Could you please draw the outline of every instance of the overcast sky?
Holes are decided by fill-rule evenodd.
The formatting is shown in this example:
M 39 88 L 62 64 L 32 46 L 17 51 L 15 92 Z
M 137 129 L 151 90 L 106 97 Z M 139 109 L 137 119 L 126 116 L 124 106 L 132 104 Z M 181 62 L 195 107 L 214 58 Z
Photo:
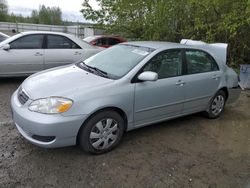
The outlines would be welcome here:
M 60 7 L 63 13 L 63 18 L 72 21 L 84 21 L 80 12 L 82 6 L 81 5 L 83 2 L 83 0 L 7 0 L 9 7 L 9 11 L 14 13 L 17 14 L 23 14 L 24 16 L 28 16 L 31 11 L 29 10 L 38 9 L 39 5 L 43 5 L 51 7 L 53 6 Z M 95 8 L 98 8 L 97 4 L 95 0 L 90 0 L 90 4 Z

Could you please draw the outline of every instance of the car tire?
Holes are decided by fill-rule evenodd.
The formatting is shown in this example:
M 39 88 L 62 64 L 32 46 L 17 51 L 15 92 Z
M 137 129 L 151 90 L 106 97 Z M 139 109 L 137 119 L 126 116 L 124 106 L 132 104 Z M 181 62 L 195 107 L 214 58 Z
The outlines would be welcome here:
M 100 154 L 105 153 L 112 150 L 113 149 L 119 144 L 122 138 L 124 131 L 124 129 L 125 125 L 124 120 L 120 115 L 120 114 L 114 111 L 103 111 L 94 115 L 84 124 L 79 133 L 79 144 L 82 149 L 86 152 L 94 154 Z
M 208 110 L 206 112 L 207 117 L 211 119 L 214 119 L 219 117 L 224 110 L 225 105 L 226 101 L 226 95 L 224 91 L 220 90 L 221 91 L 218 91 L 212 99 L 211 99 Z

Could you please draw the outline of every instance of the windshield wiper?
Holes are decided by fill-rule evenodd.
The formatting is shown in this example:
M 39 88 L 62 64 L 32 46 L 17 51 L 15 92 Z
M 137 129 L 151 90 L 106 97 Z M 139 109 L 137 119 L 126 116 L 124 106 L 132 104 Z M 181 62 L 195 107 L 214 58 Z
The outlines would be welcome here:
M 94 70 L 103 75 L 108 76 L 108 73 L 104 71 L 99 69 L 100 68 L 94 67 L 89 66 L 89 68 L 93 69 Z
M 93 73 L 93 71 L 89 68 L 90 67 L 83 62 L 81 62 L 77 65 L 80 66 L 82 68 L 83 68 L 89 72 Z
M 97 68 L 98 67 L 93 67 L 88 65 L 83 62 L 81 62 L 80 65 L 82 66 L 90 72 L 92 73 L 96 72 L 94 73 L 98 73 L 98 75 L 108 78 L 109 78 L 108 73 Z

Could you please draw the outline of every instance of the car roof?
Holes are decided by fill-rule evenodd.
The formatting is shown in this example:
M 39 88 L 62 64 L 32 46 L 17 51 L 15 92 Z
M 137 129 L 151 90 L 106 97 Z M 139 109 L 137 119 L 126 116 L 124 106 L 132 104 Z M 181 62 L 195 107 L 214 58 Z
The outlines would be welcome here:
M 134 41 L 132 42 L 126 42 L 121 44 L 125 44 L 138 46 L 150 48 L 157 49 L 161 49 L 165 48 L 163 49 L 174 48 L 185 48 L 189 46 L 177 43 L 168 42 L 154 41 Z
M 203 45 L 197 44 L 193 45 L 184 43 L 185 44 L 168 42 L 152 41 L 135 41 L 133 42 L 126 42 L 119 45 L 131 45 L 143 47 L 150 48 L 157 50 L 163 50 L 180 48 L 181 49 L 195 49 L 204 51 L 210 54 L 214 58 L 215 58 L 218 63 L 221 64 L 226 64 L 226 59 L 227 45 L 218 43 L 219 44 L 208 44 L 204 43 Z
M 115 35 L 93 35 L 95 36 L 91 36 L 96 39 L 99 38 L 113 38 L 125 40 L 123 37 Z
M 91 49 L 98 48 L 96 47 L 91 45 L 86 42 L 83 41 L 77 37 L 73 36 L 75 35 L 64 33 L 59 32 L 43 31 L 24 31 L 26 32 L 22 32 L 15 35 L 1 42 L 0 45 L 1 46 L 5 44 L 9 44 L 8 43 L 13 41 L 14 40 L 15 40 L 21 36 L 36 34 L 51 34 L 64 36 L 72 40 L 82 48 L 86 48 Z
M 45 31 L 24 31 L 26 32 L 22 32 L 20 33 L 24 35 L 37 34 L 53 34 L 67 36 L 71 36 L 71 37 L 75 35 L 60 32 Z

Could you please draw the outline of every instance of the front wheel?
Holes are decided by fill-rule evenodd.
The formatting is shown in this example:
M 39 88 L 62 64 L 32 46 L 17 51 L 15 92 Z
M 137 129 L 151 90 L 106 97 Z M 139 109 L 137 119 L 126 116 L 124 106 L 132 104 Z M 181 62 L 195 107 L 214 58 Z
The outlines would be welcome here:
M 212 119 L 218 118 L 220 116 L 224 109 L 226 100 L 226 96 L 224 91 L 221 90 L 216 93 L 216 94 L 212 99 L 210 103 L 209 108 L 207 112 L 207 116 Z
M 104 111 L 96 114 L 88 120 L 86 124 L 85 123 L 79 133 L 79 143 L 81 147 L 84 151 L 89 152 L 95 154 L 99 154 L 107 152 L 111 150 L 118 145 L 121 140 L 122 137 L 124 132 L 124 121 L 123 119 L 117 112 L 113 111 Z

